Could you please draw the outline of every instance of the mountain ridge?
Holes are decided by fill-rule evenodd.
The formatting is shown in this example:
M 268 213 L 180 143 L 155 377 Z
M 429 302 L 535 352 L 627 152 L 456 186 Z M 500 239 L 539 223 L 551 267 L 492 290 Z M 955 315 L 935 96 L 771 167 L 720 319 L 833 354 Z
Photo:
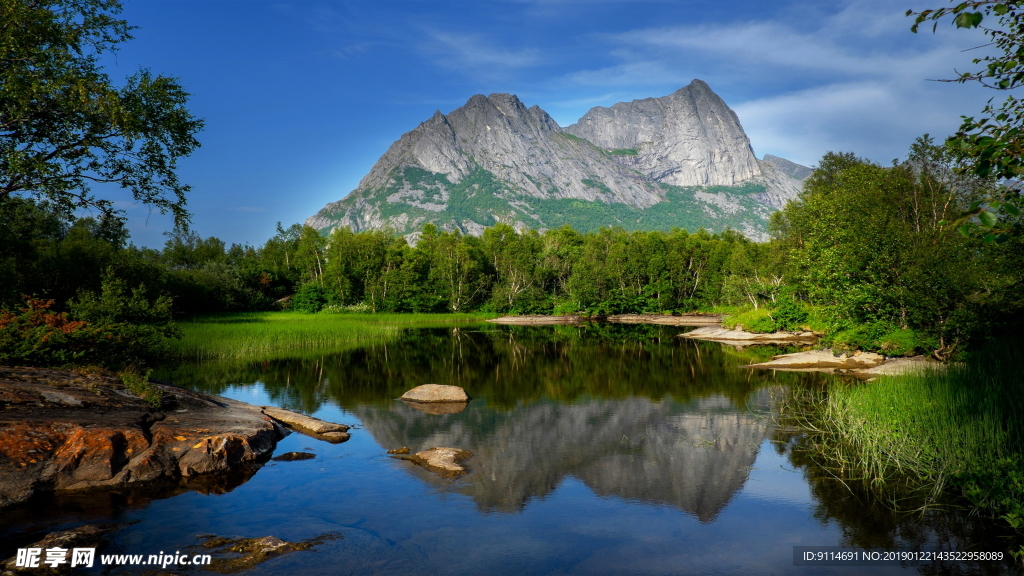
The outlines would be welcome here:
M 447 115 L 438 112 L 392 144 L 348 196 L 326 206 L 305 223 L 324 232 L 344 225 L 355 231 L 385 228 L 404 235 L 416 231 L 428 222 L 474 235 L 500 221 L 522 228 L 551 228 L 567 224 L 583 229 L 614 224 L 630 228 L 704 227 L 716 231 L 730 226 L 756 239 L 764 239 L 767 216 L 800 191 L 799 165 L 774 157 L 758 160 L 734 112 L 702 81 L 697 80 L 669 95 L 591 109 L 576 124 L 563 128 L 536 105 L 528 107 L 512 94 L 475 95 Z

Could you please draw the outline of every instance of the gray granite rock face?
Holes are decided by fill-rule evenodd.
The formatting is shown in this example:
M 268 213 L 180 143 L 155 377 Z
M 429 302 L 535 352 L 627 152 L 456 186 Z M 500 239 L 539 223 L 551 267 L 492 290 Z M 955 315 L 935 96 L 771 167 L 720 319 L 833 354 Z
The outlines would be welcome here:
M 596 107 L 587 112 L 576 124 L 566 127 L 565 131 L 607 149 L 636 150 L 637 155 L 619 155 L 614 157 L 626 165 L 641 172 L 650 180 L 681 186 L 735 186 L 761 175 L 761 171 L 749 141 L 735 113 L 703 81 L 696 80 L 668 96 L 618 103 L 609 108 Z
M 765 192 L 749 194 L 750 205 L 732 202 L 750 218 L 730 225 L 756 238 L 763 235 L 766 212 L 755 206 L 777 209 L 799 193 L 801 183 L 793 163 L 757 160 L 736 115 L 704 82 L 698 80 L 670 95 L 591 109 L 578 123 L 563 129 L 539 106 L 526 107 L 516 96 L 508 94 L 475 95 L 465 105 L 445 115 L 440 111 L 395 142 L 347 197 L 326 206 L 305 223 L 322 231 L 345 226 L 355 231 L 386 228 L 403 234 L 417 231 L 427 222 L 475 235 L 499 221 L 521 228 L 547 228 L 574 223 L 538 209 L 537 201 L 567 199 L 604 204 L 620 204 L 644 211 L 667 200 L 665 184 L 687 187 L 761 185 Z M 697 209 L 708 213 L 708 228 L 716 231 L 715 217 L 724 200 L 693 195 Z M 490 195 L 490 201 L 473 196 Z M 480 175 L 489 180 L 482 187 Z

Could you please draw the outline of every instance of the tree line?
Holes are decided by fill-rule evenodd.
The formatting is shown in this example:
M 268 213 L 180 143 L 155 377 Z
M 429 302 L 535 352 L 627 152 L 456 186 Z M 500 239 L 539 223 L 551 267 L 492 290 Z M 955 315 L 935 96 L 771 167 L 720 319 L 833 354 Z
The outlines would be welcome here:
M 1009 235 L 1001 242 L 985 242 L 984 230 L 964 236 L 947 223 L 999 183 L 958 172 L 954 155 L 922 137 L 903 162 L 886 167 L 846 154 L 826 154 L 798 199 L 772 216 L 770 241 L 758 244 L 733 231 L 627 231 L 614 227 L 583 234 L 567 226 L 543 231 L 519 230 L 500 222 L 476 238 L 426 224 L 414 243 L 384 231 L 353 232 L 343 227 L 326 234 L 298 224 L 282 228 L 261 246 L 238 245 L 180 230 L 170 233 L 162 250 L 131 246 L 121 220 L 80 218 L 44 202 L 16 198 L 0 203 L 0 275 L 9 280 L 0 287 L 0 302 L 7 311 L 24 307 L 24 296 L 53 301 L 54 312 L 73 312 L 77 301 L 104 298 L 104 289 L 121 291 L 106 298 L 138 297 L 165 306 L 177 316 L 284 308 L 307 312 L 488 312 L 504 314 L 567 314 L 676 313 L 713 310 L 734 312 L 748 329 L 767 330 L 816 326 L 853 348 L 881 348 L 889 340 L 891 351 L 952 353 L 996 325 L 1017 319 L 1024 299 L 1021 234 Z

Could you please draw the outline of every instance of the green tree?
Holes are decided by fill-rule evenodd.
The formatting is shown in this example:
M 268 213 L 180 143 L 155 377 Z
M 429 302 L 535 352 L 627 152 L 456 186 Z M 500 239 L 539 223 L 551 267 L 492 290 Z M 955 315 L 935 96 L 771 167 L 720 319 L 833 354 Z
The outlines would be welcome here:
M 1008 234 L 1021 234 L 1019 217 L 1024 210 L 1019 185 L 1024 173 L 1024 101 L 1010 95 L 1000 105 L 986 104 L 979 117 L 965 116 L 957 133 L 948 139 L 947 144 L 967 160 L 959 171 L 970 172 L 980 177 L 1011 180 L 1014 184 L 969 205 L 951 221 L 961 227 L 961 233 L 969 234 L 973 225 L 982 227 L 987 241 L 1005 240 Z M 940 21 L 948 17 L 956 27 L 965 29 L 978 28 L 989 38 L 996 53 L 976 58 L 972 61 L 982 67 L 975 71 L 959 73 L 958 77 L 950 81 L 962 83 L 976 82 L 988 88 L 1003 91 L 1012 91 L 1024 85 L 1024 8 L 1019 0 L 967 0 L 954 2 L 953 6 L 916 12 L 908 9 L 907 15 L 916 17 L 911 29 L 916 34 L 921 24 L 932 21 L 934 31 Z M 987 24 L 994 18 L 997 22 L 993 25 Z
M 203 121 L 192 116 L 186 108 L 188 95 L 176 80 L 141 70 L 117 87 L 103 71 L 98 59 L 131 38 L 128 22 L 116 18 L 122 9 L 118 0 L 3 0 L 0 4 L 0 202 L 18 196 L 45 199 L 64 210 L 92 207 L 107 215 L 115 212 L 112 201 L 95 197 L 90 190 L 90 184 L 115 184 L 131 191 L 135 199 L 172 214 L 178 226 L 187 226 L 189 218 L 185 206 L 188 187 L 179 181 L 175 172 L 177 159 L 188 155 L 200 145 L 194 135 L 203 128 Z

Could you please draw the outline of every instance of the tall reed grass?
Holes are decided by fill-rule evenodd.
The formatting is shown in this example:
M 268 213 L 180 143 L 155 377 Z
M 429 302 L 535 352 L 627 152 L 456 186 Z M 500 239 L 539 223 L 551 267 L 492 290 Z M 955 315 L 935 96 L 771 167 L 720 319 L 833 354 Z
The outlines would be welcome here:
M 977 511 L 1005 519 L 1016 528 L 1024 527 L 1024 355 L 1024 348 L 1017 342 L 992 343 L 973 354 L 965 363 L 934 371 L 917 374 L 885 377 L 866 383 L 836 382 L 825 390 L 798 392 L 788 413 L 800 415 L 800 425 L 809 432 L 816 459 L 846 481 L 861 480 L 877 490 L 906 495 L 908 487 L 918 495 L 903 502 L 934 503 L 949 496 L 964 497 Z
M 183 338 L 173 343 L 173 353 L 178 358 L 192 360 L 223 359 L 269 360 L 279 358 L 338 352 L 356 347 L 382 343 L 397 337 L 403 329 L 451 326 L 479 322 L 494 315 L 472 314 L 311 314 L 288 312 L 264 312 L 227 314 L 202 317 L 179 323 Z

